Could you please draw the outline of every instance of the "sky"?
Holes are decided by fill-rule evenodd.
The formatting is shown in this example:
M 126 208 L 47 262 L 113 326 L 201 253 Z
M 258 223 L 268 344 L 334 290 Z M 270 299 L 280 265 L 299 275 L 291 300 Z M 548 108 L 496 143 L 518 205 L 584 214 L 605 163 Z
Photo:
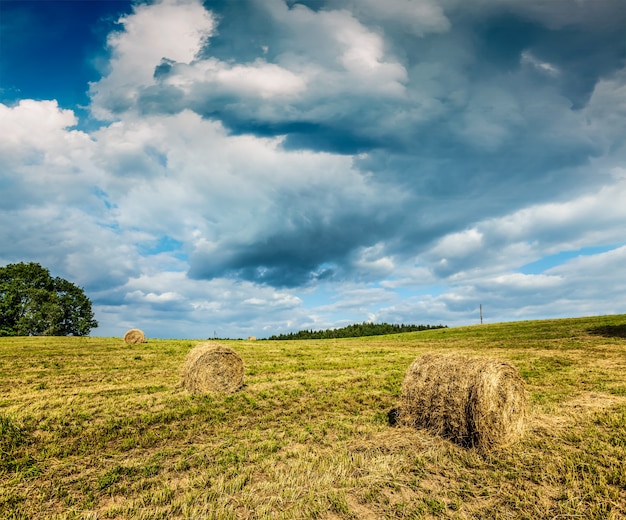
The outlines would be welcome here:
M 91 335 L 120 337 L 130 328 L 141 328 L 148 338 L 242 338 L 341 327 L 361 321 L 454 326 L 480 324 L 480 305 L 485 323 L 626 313 L 626 3 L 619 0 L 185 0 L 0 0 L 0 265 L 34 261 L 85 289 L 100 326 Z

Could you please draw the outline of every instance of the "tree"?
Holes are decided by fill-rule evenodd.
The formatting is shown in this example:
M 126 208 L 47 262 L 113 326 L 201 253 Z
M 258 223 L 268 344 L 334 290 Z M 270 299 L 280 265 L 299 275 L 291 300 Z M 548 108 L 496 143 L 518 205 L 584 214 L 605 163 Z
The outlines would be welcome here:
M 71 335 L 78 336 L 88 335 L 91 329 L 98 326 L 91 308 L 91 302 L 84 293 L 83 289 L 60 277 L 53 278 L 47 269 L 36 263 L 26 263 L 10 264 L 0 268 L 0 336 L 19 336 L 36 335 L 63 336 Z

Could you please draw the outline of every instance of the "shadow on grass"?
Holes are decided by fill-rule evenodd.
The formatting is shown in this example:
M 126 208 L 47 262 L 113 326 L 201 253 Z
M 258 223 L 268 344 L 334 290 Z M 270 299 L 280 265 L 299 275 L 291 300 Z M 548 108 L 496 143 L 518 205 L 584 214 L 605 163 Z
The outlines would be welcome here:
M 587 331 L 591 334 L 607 337 L 615 337 L 626 338 L 626 324 L 621 324 L 619 325 L 609 325 L 590 329 Z

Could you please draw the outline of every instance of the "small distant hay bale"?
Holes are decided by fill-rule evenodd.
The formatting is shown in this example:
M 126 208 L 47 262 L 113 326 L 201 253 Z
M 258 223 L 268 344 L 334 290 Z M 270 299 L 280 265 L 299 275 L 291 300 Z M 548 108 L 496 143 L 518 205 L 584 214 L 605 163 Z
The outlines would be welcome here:
M 254 336 L 250 336 L 246 339 L 248 339 L 248 341 L 256 341 L 257 338 Z
M 407 370 L 402 387 L 398 424 L 427 429 L 464 447 L 472 447 L 482 452 L 512 443 L 521 436 L 527 413 L 527 403 L 524 383 L 517 369 L 507 362 L 457 355 L 425 354 L 415 360 Z
M 137 344 L 146 342 L 145 337 L 143 330 L 137 329 L 131 329 L 126 332 L 124 339 L 125 344 Z
M 214 392 L 233 393 L 240 389 L 243 384 L 244 366 L 241 358 L 232 348 L 213 342 L 205 342 L 199 344 L 190 351 L 184 361 L 182 375 L 182 386 L 191 393 L 198 394 Z

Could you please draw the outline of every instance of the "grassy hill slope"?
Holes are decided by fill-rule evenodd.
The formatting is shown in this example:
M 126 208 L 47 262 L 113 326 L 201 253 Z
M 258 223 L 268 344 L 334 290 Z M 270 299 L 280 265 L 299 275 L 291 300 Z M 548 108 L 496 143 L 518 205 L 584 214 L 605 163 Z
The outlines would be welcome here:
M 29 519 L 174 519 L 283 518 L 287 519 L 472 518 L 626 518 L 626 316 L 601 317 L 509 323 L 340 340 L 278 341 L 223 341 L 241 354 L 245 364 L 245 387 L 235 395 L 192 396 L 178 386 L 183 359 L 196 341 L 154 340 L 128 347 L 120 338 L 0 338 L 0 518 Z M 431 351 L 468 353 L 511 361 L 520 371 L 527 386 L 531 415 L 526 433 L 519 443 L 484 456 L 418 430 L 388 426 L 386 413 L 397 404 L 404 372 L 417 355 Z

